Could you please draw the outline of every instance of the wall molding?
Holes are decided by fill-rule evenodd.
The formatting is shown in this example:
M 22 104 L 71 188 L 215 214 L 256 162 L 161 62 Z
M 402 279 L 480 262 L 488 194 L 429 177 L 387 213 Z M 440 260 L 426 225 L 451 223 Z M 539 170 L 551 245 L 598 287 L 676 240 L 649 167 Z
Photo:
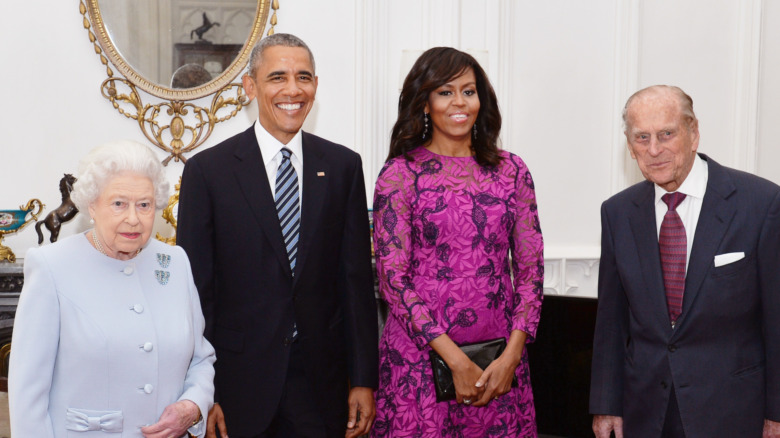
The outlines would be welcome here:
M 739 5 L 739 13 L 737 19 L 737 58 L 735 62 L 736 75 L 735 86 L 734 124 L 733 134 L 734 166 L 738 169 L 753 173 L 757 173 L 758 140 L 760 73 L 761 39 L 763 12 L 763 0 L 740 0 Z
M 385 148 L 376 145 L 385 145 L 388 141 L 389 129 L 386 125 L 387 111 L 394 107 L 389 104 L 390 98 L 383 84 L 388 83 L 388 26 L 387 22 L 388 8 L 387 2 L 365 2 L 359 1 L 354 4 L 358 24 L 355 29 L 355 58 L 364 62 L 355 62 L 355 131 L 353 144 L 354 150 L 360 154 L 363 162 L 364 173 L 369 209 L 372 205 L 373 188 L 384 157 L 380 157 Z
M 597 298 L 598 275 L 599 257 L 545 257 L 544 295 Z
M 462 0 L 429 0 L 421 2 L 422 10 L 422 24 L 423 48 L 427 48 L 437 46 L 450 46 L 458 48 L 461 47 L 461 20 Z
M 515 65 L 516 56 L 513 56 L 513 38 L 498 38 L 498 50 L 496 74 L 496 90 L 503 120 L 500 137 L 502 142 L 501 147 L 505 149 L 520 146 L 512 144 L 514 123 L 508 123 L 515 120 L 514 111 L 515 105 L 511 105 L 516 77 L 512 72 L 516 72 Z M 504 0 L 499 3 L 499 23 L 497 27 L 498 35 L 512 35 L 517 22 L 515 15 L 516 9 L 514 0 Z
M 637 182 L 641 176 L 627 150 L 625 136 L 623 132 L 622 112 L 626 99 L 636 91 L 639 83 L 640 31 L 640 19 L 641 7 L 639 2 L 629 1 L 617 1 L 615 15 L 614 54 L 614 60 L 613 69 L 615 78 L 613 92 L 612 154 L 611 193 L 616 193 Z

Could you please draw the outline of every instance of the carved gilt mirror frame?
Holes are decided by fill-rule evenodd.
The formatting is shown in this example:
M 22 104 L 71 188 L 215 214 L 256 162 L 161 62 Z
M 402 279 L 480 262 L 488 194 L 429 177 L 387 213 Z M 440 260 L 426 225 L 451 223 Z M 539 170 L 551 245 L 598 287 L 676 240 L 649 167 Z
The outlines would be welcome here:
M 165 166 L 172 160 L 186 162 L 185 154 L 200 146 L 210 135 L 216 124 L 234 117 L 248 102 L 241 83 L 231 83 L 246 65 L 252 48 L 262 36 L 269 14 L 269 9 L 273 9 L 268 35 L 273 34 L 277 19 L 278 0 L 257 0 L 256 14 L 247 39 L 236 58 L 217 77 L 202 85 L 192 88 L 176 89 L 148 80 L 126 61 L 112 40 L 100 9 L 98 0 L 81 0 L 80 11 L 83 17 L 83 24 L 102 64 L 106 66 L 107 79 L 101 84 L 101 93 L 120 114 L 137 122 L 145 137 L 153 144 L 169 154 L 162 162 Z M 157 104 L 144 103 L 139 89 L 163 100 Z M 188 101 L 212 96 L 210 104 L 204 108 Z M 123 77 L 115 76 L 112 65 L 116 68 Z

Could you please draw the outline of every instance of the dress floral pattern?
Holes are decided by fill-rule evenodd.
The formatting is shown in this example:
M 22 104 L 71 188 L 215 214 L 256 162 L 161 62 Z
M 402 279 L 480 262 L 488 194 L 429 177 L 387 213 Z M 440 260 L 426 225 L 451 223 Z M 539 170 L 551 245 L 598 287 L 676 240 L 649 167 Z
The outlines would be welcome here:
M 539 320 L 543 290 L 543 242 L 537 211 L 532 177 L 524 162 L 516 155 L 501 150 L 503 160 L 495 167 L 480 167 L 473 157 L 443 157 L 420 147 L 410 152 L 413 162 L 399 156 L 387 162 L 377 179 L 374 202 L 374 239 L 380 293 L 389 306 L 389 316 L 380 341 L 380 383 L 376 394 L 377 414 L 372 437 L 536 437 L 535 413 L 526 352 L 516 372 L 520 386 L 480 408 L 453 402 L 436 403 L 428 352 L 430 341 L 446 332 L 457 344 L 478 342 L 501 337 L 509 338 L 511 330 L 519 329 L 528 334 L 528 343 L 533 340 Z

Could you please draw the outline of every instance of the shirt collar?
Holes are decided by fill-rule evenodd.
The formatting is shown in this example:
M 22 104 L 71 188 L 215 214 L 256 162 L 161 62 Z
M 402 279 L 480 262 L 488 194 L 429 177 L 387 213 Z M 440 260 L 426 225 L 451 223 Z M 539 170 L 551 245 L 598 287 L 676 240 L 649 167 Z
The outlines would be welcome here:
M 676 191 L 683 193 L 688 197 L 703 199 L 706 189 L 708 177 L 708 167 L 706 162 L 697 154 L 691 170 L 681 185 Z M 662 202 L 661 197 L 668 192 L 656 184 L 654 184 L 655 190 L 655 204 Z
M 255 122 L 254 129 L 263 159 L 265 167 L 276 157 L 282 148 L 287 148 L 292 152 L 292 156 L 297 158 L 302 163 L 302 134 L 300 129 L 286 145 L 282 143 L 265 130 L 258 120 Z

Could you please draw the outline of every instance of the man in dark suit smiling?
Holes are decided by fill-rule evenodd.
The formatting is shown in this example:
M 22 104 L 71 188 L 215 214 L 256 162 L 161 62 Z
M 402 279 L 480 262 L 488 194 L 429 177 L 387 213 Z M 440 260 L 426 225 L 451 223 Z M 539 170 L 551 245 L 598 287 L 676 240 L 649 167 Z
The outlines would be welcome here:
M 377 322 L 371 267 L 369 229 L 362 165 L 358 153 L 300 130 L 314 102 L 318 81 L 312 54 L 304 42 L 289 34 L 275 34 L 262 40 L 251 54 L 249 73 L 242 80 L 248 97 L 257 99 L 259 119 L 250 129 L 192 157 L 185 166 L 181 187 L 178 222 L 178 242 L 189 254 L 206 321 L 206 336 L 217 349 L 215 406 L 208 418 L 209 433 L 213 435 L 215 426 L 223 438 L 271 437 L 356 437 L 369 431 L 375 414 L 373 391 L 377 383 Z
M 624 121 L 629 150 L 647 181 L 634 185 L 606 201 L 602 207 L 602 244 L 599 277 L 599 299 L 593 354 L 590 405 L 596 437 L 608 438 L 613 430 L 617 437 L 686 437 L 691 438 L 780 437 L 780 272 L 780 186 L 749 174 L 724 167 L 705 155 L 698 154 L 699 132 L 691 98 L 677 87 L 653 86 L 636 92 L 625 105 Z

